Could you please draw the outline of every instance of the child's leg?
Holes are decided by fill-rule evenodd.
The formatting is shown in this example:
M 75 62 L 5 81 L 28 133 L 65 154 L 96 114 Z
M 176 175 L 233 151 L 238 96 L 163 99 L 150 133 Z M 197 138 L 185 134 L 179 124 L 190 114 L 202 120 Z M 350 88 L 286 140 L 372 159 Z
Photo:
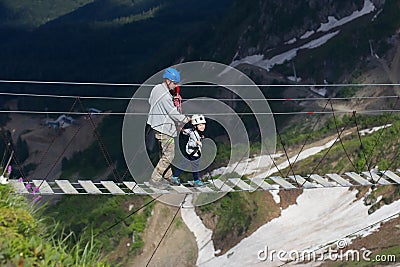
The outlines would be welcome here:
M 179 177 L 179 175 L 183 172 L 183 168 L 184 169 L 189 165 L 190 161 L 186 158 L 185 157 L 183 162 L 182 162 L 178 168 L 177 167 L 174 173 L 173 172 L 173 177 Z
M 198 175 L 199 167 L 200 157 L 193 157 L 193 156 L 190 158 L 191 162 L 193 175 L 194 181 L 200 180 L 199 179 L 199 173 Z
M 177 167 L 173 174 L 173 177 L 180 177 L 178 176 L 182 173 L 182 169 L 178 168 Z

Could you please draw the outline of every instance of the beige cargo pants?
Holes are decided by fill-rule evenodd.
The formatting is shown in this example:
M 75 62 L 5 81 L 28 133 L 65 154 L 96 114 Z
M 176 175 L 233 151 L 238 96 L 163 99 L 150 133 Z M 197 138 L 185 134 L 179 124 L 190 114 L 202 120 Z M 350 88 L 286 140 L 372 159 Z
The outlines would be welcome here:
M 164 178 L 169 180 L 172 176 L 171 164 L 173 159 L 174 159 L 174 150 L 175 146 L 173 137 L 163 134 L 157 131 L 155 131 L 155 136 L 160 146 L 160 159 L 155 168 L 150 178 L 154 181 L 160 181 Z

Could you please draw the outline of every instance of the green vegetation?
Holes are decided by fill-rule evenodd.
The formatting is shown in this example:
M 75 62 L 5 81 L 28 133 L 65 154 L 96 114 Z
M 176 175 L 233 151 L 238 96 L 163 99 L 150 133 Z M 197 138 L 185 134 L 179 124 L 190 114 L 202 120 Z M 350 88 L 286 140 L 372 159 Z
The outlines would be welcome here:
M 256 211 L 247 209 L 250 201 L 247 194 L 242 193 L 238 193 L 232 194 L 228 193 L 228 194 L 216 202 L 211 204 L 205 205 L 200 207 L 201 212 L 209 212 L 218 218 L 218 222 L 216 226 L 215 234 L 217 239 L 220 240 L 227 236 L 230 233 L 235 232 L 239 236 L 248 230 L 251 222 L 251 215 Z
M 63 158 L 62 163 L 62 170 L 63 172 L 61 176 L 62 179 L 69 179 L 74 176 L 75 173 L 77 173 L 82 177 L 89 180 L 98 175 L 107 168 L 108 165 L 99 148 L 97 142 L 90 145 L 86 150 L 82 151 L 75 152 L 70 160 Z
M 109 21 L 96 21 L 91 24 L 95 27 L 112 27 L 119 26 L 139 21 L 149 19 L 154 17 L 156 12 L 160 10 L 161 6 L 157 6 L 150 9 L 141 13 L 123 17 L 119 17 Z
M 358 87 L 353 87 L 349 86 L 341 89 L 336 96 L 337 97 L 341 97 L 345 98 L 348 97 L 352 97 L 362 88 Z
M 11 186 L 0 186 L 0 265 L 5 266 L 41 266 L 45 267 L 50 266 L 109 266 L 100 259 L 100 252 L 94 245 L 93 235 L 85 242 L 81 239 L 76 239 L 74 244 L 70 246 L 65 243 L 70 242 L 73 235 L 70 234 L 61 238 L 56 235 L 54 229 L 61 226 L 58 224 L 45 224 L 43 215 L 41 211 L 34 211 L 33 206 L 28 204 L 26 200 L 23 196 L 14 194 Z
M 70 1 L 58 0 L 43 0 L 39 1 L 19 0 L 3 0 L 1 4 L 7 11 L 1 21 L 0 19 L 0 26 L 24 27 L 30 28 L 39 26 L 79 8 L 80 7 L 85 5 L 94 1 L 95 0 L 74 0 Z
M 372 134 L 361 137 L 362 142 L 361 146 L 357 133 L 342 137 L 344 148 L 339 141 L 334 145 L 327 155 L 325 150 L 296 164 L 295 169 L 299 174 L 304 175 L 311 173 L 322 158 L 325 156 L 323 163 L 318 165 L 317 171 L 320 175 L 334 171 L 338 173 L 352 170 L 358 172 L 364 171 L 377 165 L 381 168 L 392 168 L 400 165 L 400 158 L 398 154 L 398 148 L 400 144 L 400 138 L 393 138 L 400 135 L 400 123 L 398 115 L 394 115 L 390 121 L 393 125 L 383 130 L 378 131 Z M 358 121 L 360 130 L 364 128 L 366 123 L 370 129 L 375 125 L 382 125 L 388 115 L 381 116 L 359 116 Z M 348 125 L 345 118 L 338 123 L 341 125 Z M 344 150 L 345 149 L 352 162 L 347 158 Z
M 283 143 L 286 147 L 301 146 L 308 139 L 308 143 L 322 139 L 333 134 L 337 134 L 337 129 L 339 133 L 344 126 L 347 130 L 356 126 L 356 121 L 360 131 L 361 129 L 370 128 L 383 125 L 388 120 L 393 121 L 400 116 L 394 115 L 390 119 L 390 114 L 378 115 L 357 115 L 355 120 L 353 115 L 344 115 L 340 118 L 336 116 L 336 119 L 332 117 L 326 120 L 322 127 L 320 126 L 312 131 L 311 130 L 314 125 L 314 121 L 306 123 L 302 122 L 291 124 L 289 127 L 285 128 L 281 135 Z M 278 148 L 283 146 L 278 138 L 277 143 Z
M 148 202 L 150 198 L 146 198 L 127 196 L 112 196 L 108 197 L 102 196 L 66 196 L 63 200 L 53 206 L 47 207 L 46 212 L 47 216 L 63 223 L 56 230 L 61 237 L 65 231 L 71 231 L 77 239 L 88 241 L 94 236 L 94 242 L 96 247 L 100 248 L 104 254 L 112 252 L 122 242 L 129 242 L 130 244 L 128 253 L 133 254 L 138 253 L 144 244 L 141 235 L 144 231 L 148 217 L 150 217 L 153 207 L 153 203 L 134 215 L 126 218 L 129 213 L 128 206 L 132 205 L 132 211 L 138 208 L 145 202 Z M 111 229 L 107 229 L 117 222 L 121 222 Z M 72 238 L 70 241 L 71 246 L 76 241 Z M 115 267 L 117 262 L 112 262 Z M 134 235 L 134 242 L 131 240 Z

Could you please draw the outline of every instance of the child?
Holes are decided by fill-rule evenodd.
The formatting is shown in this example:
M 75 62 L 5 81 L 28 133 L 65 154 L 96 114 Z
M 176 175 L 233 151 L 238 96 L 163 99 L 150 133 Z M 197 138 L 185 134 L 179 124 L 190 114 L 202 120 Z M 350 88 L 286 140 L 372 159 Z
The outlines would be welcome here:
M 186 160 L 182 163 L 181 168 L 177 168 L 173 175 L 172 180 L 173 185 L 180 185 L 179 176 L 184 168 L 190 163 L 192 167 L 193 173 L 194 182 L 194 186 L 202 186 L 205 184 L 199 179 L 198 172 L 199 163 L 201 155 L 201 148 L 202 146 L 201 139 L 204 138 L 202 134 L 205 129 L 206 121 L 204 115 L 196 115 L 198 114 L 192 116 L 191 121 L 193 128 L 187 129 L 183 129 L 182 133 L 189 136 L 189 139 L 186 145 L 186 154 L 185 156 Z

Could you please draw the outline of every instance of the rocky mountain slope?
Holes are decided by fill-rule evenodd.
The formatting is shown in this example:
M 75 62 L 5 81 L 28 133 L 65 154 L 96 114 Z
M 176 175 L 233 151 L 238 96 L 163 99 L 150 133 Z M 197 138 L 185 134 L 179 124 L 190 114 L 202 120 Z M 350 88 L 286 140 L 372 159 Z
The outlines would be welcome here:
M 41 1 L 41 5 L 34 5 L 29 1 L 3 1 L 0 6 L 0 32 L 4 38 L 0 39 L 1 79 L 83 81 L 141 82 L 156 71 L 175 63 L 192 60 L 212 60 L 232 65 L 244 71 L 257 83 L 311 84 L 316 83 L 376 83 L 399 82 L 399 2 L 394 0 L 314 1 L 211 1 L 129 1 L 125 0 L 57 2 L 52 14 L 45 12 L 51 1 Z M 230 196 L 199 211 L 203 224 L 214 231 L 212 235 L 217 257 L 211 252 L 214 262 L 237 259 L 240 254 L 233 251 L 238 244 L 274 220 L 287 222 L 299 208 L 309 207 L 308 195 L 272 195 L 268 193 Z M 161 206 L 154 209 L 153 215 L 147 210 L 145 218 L 126 221 L 120 232 L 102 239 L 111 241 L 117 247 L 110 255 L 114 262 L 122 260 L 144 263 L 156 245 L 165 222 L 158 222 L 164 215 L 172 215 L 171 209 L 165 209 Z M 127 214 L 128 207 L 117 209 L 121 204 L 110 200 L 86 201 L 82 213 L 76 214 L 74 208 L 80 200 L 65 199 L 59 204 L 66 204 L 55 215 L 70 219 L 68 227 L 82 233 L 87 225 L 100 231 Z M 0 84 L 0 91 L 70 94 L 131 96 L 132 92 L 115 88 L 99 90 L 93 87 L 64 87 Z M 120 128 L 120 118 L 107 118 L 106 126 L 99 130 L 107 146 L 113 150 L 112 157 L 122 172 L 127 170 L 120 152 L 120 141 L 114 130 Z M 398 94 L 398 88 L 369 87 L 359 88 L 350 87 L 328 88 L 325 96 L 373 96 Z M 305 117 L 285 118 L 278 124 L 283 134 L 291 132 L 290 123 L 295 119 L 301 126 L 289 135 L 290 152 L 295 153 L 313 120 Z M 283 88 L 262 88 L 267 97 L 322 97 L 309 87 L 300 88 L 287 86 Z M 38 101 L 24 98 L 19 100 L 21 108 L 68 110 L 72 103 L 48 100 Z M 388 107 L 393 101 L 354 101 L 335 103 L 334 108 L 339 111 L 351 111 L 355 108 L 365 109 Z M 165 244 L 172 244 L 175 238 L 184 237 L 188 248 L 195 248 L 194 237 L 178 219 Z M 321 108 L 327 102 L 323 99 L 311 105 L 300 102 L 271 104 L 273 111 L 303 110 Z M 360 220 L 367 219 L 368 208 L 361 201 L 354 191 L 345 191 L 332 196 L 333 200 L 344 197 L 358 209 Z M 361 238 L 353 243 L 372 245 L 374 241 L 387 239 L 388 232 L 396 233 L 398 222 L 394 221 L 384 225 L 381 236 L 379 231 L 369 236 L 370 240 Z M 69 162 L 70 170 L 83 170 L 86 163 L 79 158 L 100 158 L 98 147 L 90 151 L 86 150 Z M 187 248 L 184 261 L 167 261 L 175 265 L 194 264 L 198 255 Z M 387 243 L 398 254 L 396 239 L 386 243 L 381 241 L 375 251 L 383 252 Z M 379 199 L 379 192 L 371 196 L 382 208 L 389 197 Z M 110 109 L 110 102 L 99 101 L 97 106 L 105 110 Z M 339 169 L 337 157 L 324 166 Z M 135 242 L 131 243 L 133 231 L 142 230 Z M 397 138 L 388 147 L 395 156 Z M 159 255 L 169 255 L 171 247 L 164 247 Z M 112 110 L 124 109 L 124 104 L 112 104 Z M 321 209 L 319 215 L 336 206 L 327 204 L 325 211 Z M 24 129 L 18 129 L 23 136 L 32 137 L 33 133 L 22 133 Z M 92 212 L 89 222 L 82 214 Z M 389 190 L 383 194 L 398 194 L 397 190 Z M 360 156 L 358 147 L 353 143 L 356 156 Z M 156 262 L 162 264 L 163 257 L 156 256 Z M 315 163 L 318 157 L 304 162 Z M 343 165 L 339 170 L 344 170 L 351 165 Z M 315 201 L 324 197 L 316 194 Z M 320 242 L 316 235 L 312 242 Z M 390 202 L 395 204 L 396 198 L 391 198 Z M 329 130 L 334 134 L 332 124 Z M 141 222 L 140 227 L 133 224 Z M 308 170 L 306 165 L 301 170 Z

